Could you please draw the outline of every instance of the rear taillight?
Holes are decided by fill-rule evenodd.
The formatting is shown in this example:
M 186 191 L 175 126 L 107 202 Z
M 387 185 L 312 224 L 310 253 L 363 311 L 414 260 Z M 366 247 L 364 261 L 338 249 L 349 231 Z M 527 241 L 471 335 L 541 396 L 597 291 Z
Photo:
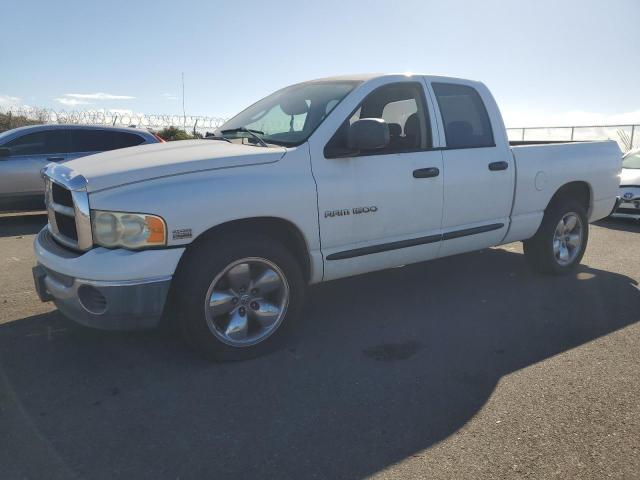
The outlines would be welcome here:
M 158 135 L 154 133 L 153 132 L 154 137 L 161 143 L 165 143 L 166 142 L 163 138 Z

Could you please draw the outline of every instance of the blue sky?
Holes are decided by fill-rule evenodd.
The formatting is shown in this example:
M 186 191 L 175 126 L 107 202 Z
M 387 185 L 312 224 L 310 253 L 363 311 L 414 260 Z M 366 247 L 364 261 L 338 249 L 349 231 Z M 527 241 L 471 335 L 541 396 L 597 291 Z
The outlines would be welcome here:
M 0 106 L 25 105 L 63 109 L 121 109 L 147 113 L 180 113 L 180 72 L 185 74 L 187 113 L 226 117 L 276 89 L 295 82 L 329 75 L 364 72 L 414 72 L 444 74 L 482 80 L 492 89 L 505 115 L 508 126 L 640 122 L 640 0 L 419 1 L 262 1 L 94 1 L 4 0 L 2 11 L 3 42 L 0 47 Z

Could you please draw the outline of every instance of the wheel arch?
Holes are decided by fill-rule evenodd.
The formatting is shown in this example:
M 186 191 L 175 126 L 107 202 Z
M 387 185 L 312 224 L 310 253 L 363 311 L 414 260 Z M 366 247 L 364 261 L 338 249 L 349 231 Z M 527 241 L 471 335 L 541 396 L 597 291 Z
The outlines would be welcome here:
M 231 220 L 211 227 L 204 231 L 189 244 L 178 265 L 177 270 L 186 256 L 205 242 L 225 235 L 248 234 L 254 235 L 258 234 L 267 236 L 283 244 L 294 256 L 301 266 L 305 279 L 308 283 L 311 279 L 312 267 L 309 246 L 304 234 L 295 224 L 288 220 L 278 217 L 265 216 L 263 217 L 253 217 Z
M 548 203 L 547 207 L 545 208 L 545 212 L 553 205 L 557 202 L 563 199 L 570 198 L 579 202 L 584 207 L 587 214 L 587 218 L 589 217 L 592 205 L 593 197 L 592 187 L 587 181 L 573 181 L 565 184 L 558 188 Z

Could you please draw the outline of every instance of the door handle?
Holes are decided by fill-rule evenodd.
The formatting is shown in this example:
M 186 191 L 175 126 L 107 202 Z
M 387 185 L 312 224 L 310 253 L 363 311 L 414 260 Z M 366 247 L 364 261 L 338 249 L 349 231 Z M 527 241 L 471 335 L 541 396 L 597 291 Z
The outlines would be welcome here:
M 490 171 L 495 171 L 506 170 L 509 166 L 508 162 L 504 161 L 497 161 L 499 162 L 495 162 L 489 163 L 488 167 Z
M 440 173 L 438 168 L 434 167 L 431 167 L 427 168 L 417 169 L 413 171 L 413 177 L 416 178 L 430 178 L 437 177 Z
M 50 161 L 54 162 L 63 161 L 64 159 L 64 157 L 62 156 L 50 156 L 52 157 L 47 157 L 47 160 Z

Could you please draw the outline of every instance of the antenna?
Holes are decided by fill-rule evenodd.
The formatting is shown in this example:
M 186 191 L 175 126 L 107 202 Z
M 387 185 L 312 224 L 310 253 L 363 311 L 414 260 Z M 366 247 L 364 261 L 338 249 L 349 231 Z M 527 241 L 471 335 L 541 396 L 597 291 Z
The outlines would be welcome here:
M 184 77 L 184 72 L 181 72 L 182 82 L 182 100 L 183 120 L 183 129 L 186 125 L 186 120 L 185 101 L 185 96 Z

